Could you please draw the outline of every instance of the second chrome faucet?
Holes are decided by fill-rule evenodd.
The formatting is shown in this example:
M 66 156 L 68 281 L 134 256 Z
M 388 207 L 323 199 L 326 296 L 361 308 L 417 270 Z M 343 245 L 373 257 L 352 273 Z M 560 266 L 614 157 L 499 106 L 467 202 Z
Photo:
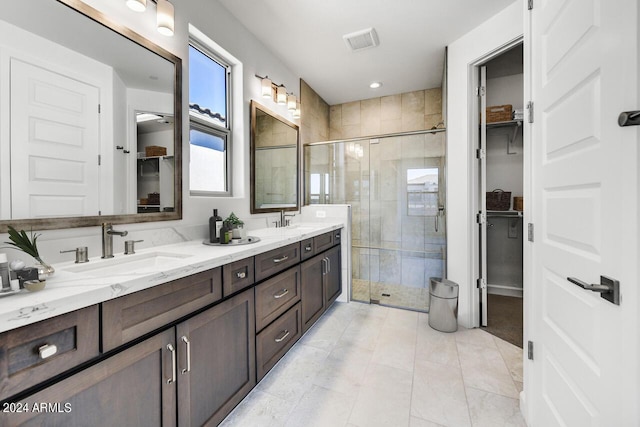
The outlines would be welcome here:
M 125 236 L 129 233 L 126 231 L 119 231 L 113 230 L 112 224 L 108 223 L 102 223 L 102 258 L 113 258 L 113 235 Z

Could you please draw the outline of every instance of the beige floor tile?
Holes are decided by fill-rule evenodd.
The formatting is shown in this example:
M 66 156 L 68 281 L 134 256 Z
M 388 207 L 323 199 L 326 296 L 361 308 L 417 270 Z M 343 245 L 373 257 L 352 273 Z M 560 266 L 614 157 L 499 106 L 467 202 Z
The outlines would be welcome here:
M 354 426 L 365 427 L 390 427 L 388 426 L 400 427 L 409 425 L 410 411 L 410 391 L 398 393 L 389 389 L 383 389 L 371 387 L 363 387 L 358 395 L 348 422 Z
M 460 367 L 455 334 L 436 331 L 427 325 L 427 314 L 421 314 L 418 323 L 416 349 L 416 361 L 427 361 L 455 367 Z
M 258 426 L 268 427 L 271 426 L 282 426 L 285 422 L 289 414 L 295 406 L 295 402 L 288 401 L 258 390 L 254 389 L 219 426 L 224 427 L 235 427 Z
M 442 365 L 426 361 L 416 362 L 416 368 L 414 374 L 411 408 L 411 415 L 445 425 L 466 426 L 471 426 L 461 370 L 452 366 L 443 369 Z
M 496 427 L 500 426 L 509 427 L 526 427 L 519 408 L 519 400 L 509 398 L 473 388 L 467 387 L 466 391 L 472 423 L 474 427 Z
M 521 378 L 521 370 L 516 361 L 522 354 L 483 331 L 463 329 L 451 334 L 438 332 L 428 327 L 426 314 L 361 303 L 336 303 L 323 317 L 292 349 L 225 420 L 223 426 L 261 426 L 305 425 L 361 427 L 378 426 L 436 427 L 441 426 L 522 426 L 517 400 L 523 384 L 515 379 Z
M 410 418 L 410 422 L 409 426 L 412 427 L 445 427 L 440 424 L 439 424 L 416 417 L 412 416 Z
M 486 332 L 479 328 L 468 329 L 460 327 L 455 335 L 457 342 L 467 343 L 489 348 L 497 349 L 495 342 L 492 335 Z
M 462 342 L 458 342 L 457 345 L 463 377 L 466 386 L 498 394 L 515 399 L 519 395 L 514 382 L 500 353 L 496 348 L 490 348 Z
M 523 382 L 523 350 L 516 346 L 497 337 L 494 337 L 494 340 L 514 381 L 519 382 Z
M 290 414 L 284 425 L 290 427 L 298 427 L 302 426 L 309 427 L 327 427 L 325 426 L 340 427 L 346 425 L 356 398 L 354 395 L 350 395 L 330 390 L 314 385 L 307 391 L 293 411 Z

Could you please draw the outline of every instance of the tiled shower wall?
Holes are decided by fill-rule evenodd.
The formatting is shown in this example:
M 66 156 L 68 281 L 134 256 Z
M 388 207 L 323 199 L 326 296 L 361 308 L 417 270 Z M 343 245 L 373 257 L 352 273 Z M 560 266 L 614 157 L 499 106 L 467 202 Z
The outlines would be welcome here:
M 346 139 L 367 136 L 374 136 L 400 132 L 429 129 L 439 124 L 442 120 L 442 90 L 437 88 L 399 94 L 334 105 L 329 108 L 329 140 Z
M 310 114 L 302 118 L 302 138 L 306 143 L 364 137 L 378 138 L 378 144 L 370 144 L 369 140 L 310 146 L 305 149 L 305 204 L 310 203 L 310 174 L 321 174 L 323 185 L 319 203 L 344 203 L 352 205 L 352 278 L 367 281 L 427 289 L 429 277 L 445 277 L 446 231 L 446 214 L 439 218 L 439 231 L 435 231 L 435 218 L 431 216 L 414 216 L 407 213 L 406 169 L 438 166 L 442 172 L 440 183 L 441 205 L 445 204 L 444 169 L 445 133 L 385 137 L 382 135 L 399 132 L 427 130 L 439 125 L 442 120 L 442 92 L 440 88 L 417 91 L 336 105 L 329 107 L 329 137 L 321 140 L 315 128 L 324 126 L 324 109 L 317 94 L 302 87 L 303 102 L 309 106 Z M 353 152 L 354 144 L 359 144 L 363 150 L 360 155 Z M 328 187 L 324 188 L 324 173 L 329 175 Z M 305 121 L 309 133 L 304 137 Z M 380 299 L 372 293 L 371 298 Z

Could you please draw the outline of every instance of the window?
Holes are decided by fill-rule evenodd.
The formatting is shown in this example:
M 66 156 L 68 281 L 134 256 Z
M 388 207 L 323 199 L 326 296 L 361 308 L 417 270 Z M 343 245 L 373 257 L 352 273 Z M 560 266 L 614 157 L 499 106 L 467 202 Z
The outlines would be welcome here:
M 230 116 L 230 66 L 215 55 L 211 50 L 192 40 L 189 47 L 189 84 L 190 150 L 190 194 L 203 195 L 230 195 L 231 159 L 230 141 L 231 135 Z
M 419 169 L 407 169 L 407 187 L 408 215 L 413 216 L 434 216 L 438 214 L 438 210 L 439 168 L 421 168 Z

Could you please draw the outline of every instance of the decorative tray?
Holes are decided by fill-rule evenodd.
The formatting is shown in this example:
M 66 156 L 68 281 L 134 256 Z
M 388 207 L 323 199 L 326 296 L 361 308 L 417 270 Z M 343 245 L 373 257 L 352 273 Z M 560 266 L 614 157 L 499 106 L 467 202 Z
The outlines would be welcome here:
M 218 243 L 211 243 L 210 241 L 206 240 L 202 241 L 204 245 L 213 246 L 228 246 L 245 245 L 259 242 L 261 240 L 259 237 L 251 236 L 247 236 L 247 237 L 239 239 L 232 239 L 230 243 L 226 244 Z

